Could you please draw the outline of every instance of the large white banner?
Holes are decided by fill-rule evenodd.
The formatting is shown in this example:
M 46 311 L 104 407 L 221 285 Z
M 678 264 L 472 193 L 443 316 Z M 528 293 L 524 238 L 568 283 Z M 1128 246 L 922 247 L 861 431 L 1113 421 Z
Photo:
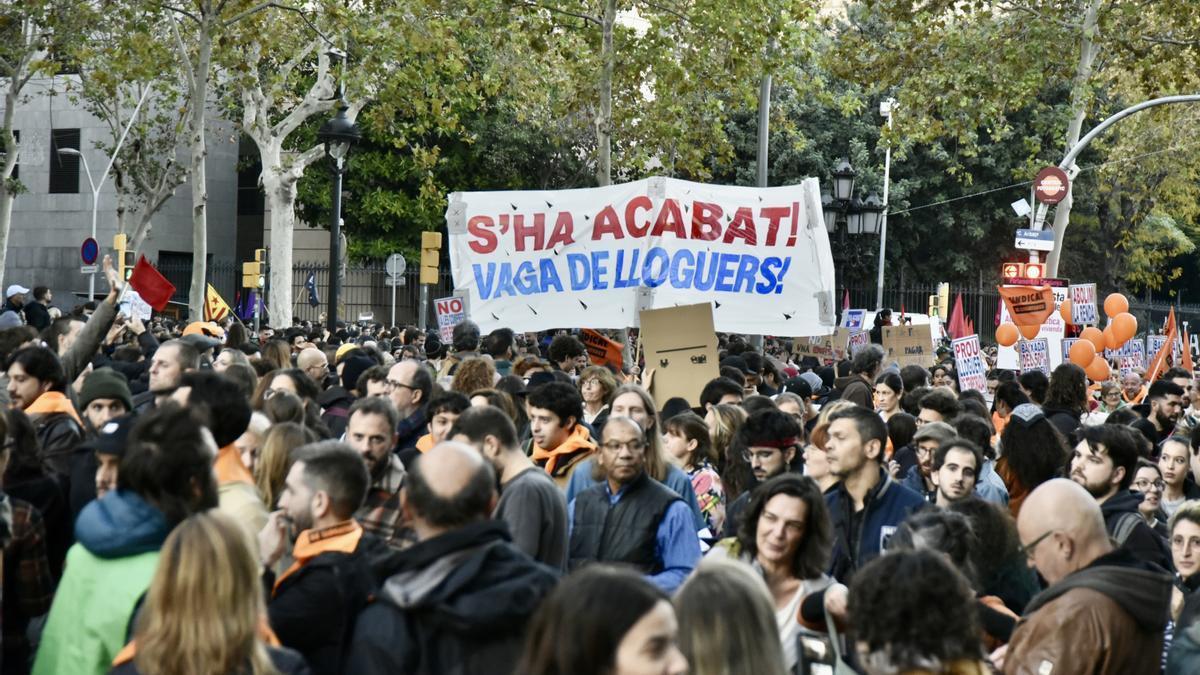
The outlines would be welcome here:
M 833 294 L 834 266 L 822 215 L 818 182 L 811 177 L 799 185 L 765 188 L 708 185 L 661 177 L 606 187 L 557 191 L 463 192 L 450 194 L 446 215 L 455 294 L 464 298 L 468 315 L 484 332 L 500 327 L 529 331 L 565 327 L 620 328 L 637 325 L 641 310 L 713 302 L 715 330 L 750 334 L 818 336 L 832 333 L 836 324 Z

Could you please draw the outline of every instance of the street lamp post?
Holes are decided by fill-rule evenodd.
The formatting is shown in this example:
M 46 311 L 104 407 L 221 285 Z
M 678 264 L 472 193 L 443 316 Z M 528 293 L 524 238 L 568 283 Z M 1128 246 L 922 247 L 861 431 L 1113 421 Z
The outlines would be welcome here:
M 99 193 L 113 165 L 127 135 L 152 87 L 147 84 L 120 138 L 98 183 L 94 181 L 85 155 L 75 148 L 60 148 L 56 151 L 61 155 L 76 156 L 80 157 L 92 191 L 91 239 L 95 239 L 97 235 L 97 222 Z M 88 301 L 95 300 L 95 281 L 96 273 L 92 271 L 89 275 L 89 288 Z
M 831 173 L 833 193 L 827 191 L 822 194 L 822 208 L 827 232 L 832 233 L 839 231 L 838 225 L 842 223 L 840 247 L 842 261 L 847 260 L 844 253 L 845 243 L 845 235 L 872 234 L 880 233 L 882 219 L 884 212 L 884 202 L 874 193 L 869 194 L 864 201 L 853 194 L 857 172 L 846 158 L 842 158 Z
M 877 310 L 883 308 L 883 293 L 885 260 L 887 233 L 887 215 L 890 204 L 889 200 L 890 178 L 891 149 L 890 141 L 886 147 L 883 194 L 880 224 L 880 242 L 877 281 Z M 894 99 L 889 98 L 880 103 L 880 113 L 886 118 L 888 129 L 892 129 L 892 115 L 895 105 Z
M 341 204 L 343 176 L 346 172 L 349 149 L 361 138 L 359 130 L 347 114 L 348 105 L 342 100 L 334 117 L 323 124 L 317 134 L 319 140 L 324 144 L 325 154 L 330 160 L 332 179 L 332 194 L 330 232 L 331 230 L 329 273 L 329 308 L 327 314 L 327 328 L 331 334 L 336 331 L 338 302 L 340 290 L 340 270 Z

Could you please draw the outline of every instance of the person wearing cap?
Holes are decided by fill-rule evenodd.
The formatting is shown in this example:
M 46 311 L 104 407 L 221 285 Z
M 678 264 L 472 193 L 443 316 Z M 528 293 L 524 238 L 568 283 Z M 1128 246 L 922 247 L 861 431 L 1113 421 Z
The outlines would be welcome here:
M 23 324 L 25 321 L 24 309 L 25 305 L 25 294 L 31 290 L 18 284 L 12 284 L 6 288 L 6 299 L 4 304 L 0 309 L 0 313 L 13 312 L 20 317 Z
M 77 516 L 87 503 L 100 496 L 101 472 L 107 477 L 105 481 L 106 486 L 115 486 L 116 476 L 116 465 L 119 461 L 120 452 L 112 451 L 101 454 L 99 441 L 112 420 L 128 415 L 133 411 L 132 397 L 127 382 L 122 375 L 108 368 L 102 368 L 89 373 L 84 379 L 83 385 L 78 397 L 88 440 L 80 447 L 81 452 L 72 459 L 70 470 L 70 493 L 69 498 L 72 514 Z M 114 444 L 109 442 L 104 446 L 111 449 Z M 123 451 L 124 435 L 119 446 Z
M 95 499 L 99 499 L 109 492 L 117 489 L 119 478 L 119 464 L 124 455 L 129 434 L 137 418 L 129 414 L 108 421 L 98 431 L 96 437 L 84 444 L 93 452 L 95 470 L 93 474 L 94 480 L 92 484 Z

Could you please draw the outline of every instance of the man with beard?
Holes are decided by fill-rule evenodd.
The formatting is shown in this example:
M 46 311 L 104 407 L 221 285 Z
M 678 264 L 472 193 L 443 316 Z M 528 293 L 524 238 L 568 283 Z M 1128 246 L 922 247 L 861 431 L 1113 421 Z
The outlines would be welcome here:
M 934 458 L 939 448 L 956 439 L 957 435 L 955 428 L 944 422 L 932 421 L 919 426 L 912 442 L 916 450 L 917 463 L 911 467 L 900 483 L 921 495 L 928 501 L 935 501 L 937 486 L 933 479 L 934 467 Z
M 356 401 L 350 410 L 345 440 L 365 461 L 371 479 L 365 500 L 354 516 L 366 531 L 377 536 L 393 547 L 403 548 L 412 541 L 411 532 L 404 526 L 400 494 L 405 481 L 406 472 L 404 464 L 393 451 L 398 437 L 396 430 L 400 415 L 388 397 L 368 397 Z
M 946 508 L 957 502 L 973 496 L 980 468 L 983 462 L 982 450 L 972 442 L 964 439 L 955 439 L 942 444 L 933 453 L 930 477 L 936 490 L 935 503 L 939 508 Z M 926 425 L 922 430 L 928 429 L 931 425 Z
M 340 659 L 356 615 L 364 607 L 374 581 L 365 560 L 372 548 L 381 544 L 352 518 L 367 493 L 369 475 L 361 455 L 348 445 L 335 441 L 326 441 L 297 448 L 276 510 L 257 538 L 266 581 L 271 588 L 268 610 L 270 624 L 283 645 L 301 652 L 315 675 L 340 673 Z M 271 569 L 284 554 L 287 543 L 294 540 L 291 565 L 276 578 Z
M 1081 439 L 1074 449 L 1070 465 L 1070 479 L 1085 488 L 1099 503 L 1107 532 L 1117 545 L 1126 549 L 1139 559 L 1170 570 L 1170 554 L 1162 540 L 1144 520 L 1137 510 L 1143 496 L 1129 489 L 1135 475 L 1138 457 L 1139 439 L 1136 431 L 1126 426 L 1104 424 L 1079 427 L 1078 434 Z M 1186 465 L 1180 472 L 1186 472 Z
M 789 470 L 803 441 L 803 429 L 795 417 L 775 409 L 766 409 L 755 412 L 738 429 L 731 443 L 729 453 L 736 463 L 739 458 L 749 465 L 754 480 L 744 485 L 744 490 L 727 506 L 722 538 L 737 536 L 741 513 L 748 505 L 753 487 Z M 732 464 L 733 471 L 738 470 L 737 464 Z
M 1160 379 L 1150 385 L 1145 398 L 1150 407 L 1148 417 L 1133 422 L 1130 426 L 1138 430 L 1158 448 L 1174 431 L 1183 409 L 1184 389 L 1170 380 Z

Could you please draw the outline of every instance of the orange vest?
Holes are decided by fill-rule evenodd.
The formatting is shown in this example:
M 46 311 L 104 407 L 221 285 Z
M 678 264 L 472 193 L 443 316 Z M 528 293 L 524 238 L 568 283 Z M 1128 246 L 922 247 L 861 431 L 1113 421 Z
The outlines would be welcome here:
M 281 646 L 280 641 L 271 628 L 265 615 L 260 620 L 257 629 L 257 636 L 259 640 L 272 647 L 277 647 Z M 136 641 L 134 640 L 125 645 L 115 658 L 111 664 L 114 668 L 128 662 L 133 661 L 136 656 L 137 650 Z
M 220 449 L 214 463 L 214 468 L 219 484 L 223 485 L 238 482 L 255 485 L 253 476 L 241 459 L 240 452 L 233 443 Z

